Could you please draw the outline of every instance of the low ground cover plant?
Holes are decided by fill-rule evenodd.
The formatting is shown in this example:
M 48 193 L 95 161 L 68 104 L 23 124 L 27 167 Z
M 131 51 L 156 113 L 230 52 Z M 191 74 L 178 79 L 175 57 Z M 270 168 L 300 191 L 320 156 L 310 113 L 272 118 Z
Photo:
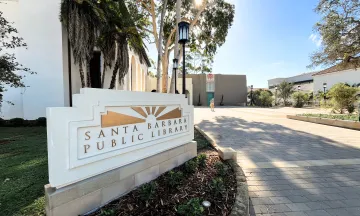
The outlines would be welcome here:
M 355 114 L 317 114 L 308 113 L 304 114 L 299 114 L 299 116 L 315 117 L 320 118 L 333 119 L 342 120 L 355 121 L 359 121 L 359 116 Z

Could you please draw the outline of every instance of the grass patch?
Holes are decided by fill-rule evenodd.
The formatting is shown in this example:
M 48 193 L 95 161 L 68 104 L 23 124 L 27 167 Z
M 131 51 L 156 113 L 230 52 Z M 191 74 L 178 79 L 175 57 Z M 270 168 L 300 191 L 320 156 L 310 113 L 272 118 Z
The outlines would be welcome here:
M 341 120 L 345 120 L 358 122 L 359 120 L 359 116 L 355 114 L 317 114 L 307 113 L 305 114 L 298 114 L 298 116 L 314 117 L 321 118 L 332 119 Z
M 44 185 L 48 183 L 47 145 L 46 132 L 46 127 L 1 127 L 0 132 L 0 215 L 45 215 Z M 212 146 L 195 128 L 194 133 L 195 140 L 198 144 L 198 150 Z
M 2 215 L 45 215 L 45 211 L 44 206 L 45 202 L 44 195 L 44 185 L 48 183 L 47 147 L 46 140 L 46 127 L 4 127 L 0 129 L 0 207 Z

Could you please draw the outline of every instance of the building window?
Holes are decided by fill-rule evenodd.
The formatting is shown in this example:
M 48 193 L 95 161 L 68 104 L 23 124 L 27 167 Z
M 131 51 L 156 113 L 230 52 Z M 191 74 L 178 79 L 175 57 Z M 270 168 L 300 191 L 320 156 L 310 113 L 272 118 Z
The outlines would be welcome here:
M 214 92 L 215 90 L 215 82 L 209 82 L 207 83 L 206 84 L 206 91 L 209 92 Z

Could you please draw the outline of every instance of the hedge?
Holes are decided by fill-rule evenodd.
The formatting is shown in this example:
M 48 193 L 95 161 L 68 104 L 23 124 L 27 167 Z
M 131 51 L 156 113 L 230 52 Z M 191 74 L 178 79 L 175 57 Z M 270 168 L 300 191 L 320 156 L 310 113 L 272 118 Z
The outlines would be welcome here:
M 40 126 L 45 127 L 46 125 L 46 119 L 45 117 L 41 117 L 35 120 L 25 120 L 22 118 L 14 118 L 7 120 L 0 118 L 0 127 L 36 127 Z

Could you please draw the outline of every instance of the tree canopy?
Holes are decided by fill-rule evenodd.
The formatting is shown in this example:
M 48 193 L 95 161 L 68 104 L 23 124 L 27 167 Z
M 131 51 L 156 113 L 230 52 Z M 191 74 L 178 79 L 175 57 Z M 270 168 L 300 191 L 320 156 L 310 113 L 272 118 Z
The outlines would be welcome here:
M 27 44 L 25 43 L 23 38 L 18 36 L 18 32 L 16 28 L 14 28 L 10 22 L 3 17 L 3 13 L 0 11 L 0 52 L 2 53 L 0 56 L 0 108 L 3 101 L 3 93 L 7 87 L 12 87 L 16 88 L 21 87 L 25 87 L 23 80 L 24 75 L 21 74 L 21 72 L 26 72 L 32 74 L 36 73 L 25 67 L 17 61 L 15 56 L 11 50 L 18 48 L 26 48 Z M 10 101 L 7 102 L 11 103 Z
M 359 0 L 320 0 L 314 11 L 321 15 L 321 20 L 315 24 L 314 29 L 320 36 L 322 40 L 322 44 L 319 49 L 311 55 L 311 65 L 308 67 L 320 66 L 318 65 L 329 66 L 341 63 L 340 65 L 347 67 L 351 65 L 357 68 L 360 64 L 359 57 L 360 49 L 360 4 Z
M 223 0 L 204 0 L 201 5 L 195 6 L 193 0 L 182 0 L 181 11 L 182 20 L 190 22 L 190 38 L 192 39 L 189 45 L 192 52 L 196 51 L 202 55 L 213 57 L 216 53 L 218 48 L 224 44 L 229 30 L 233 22 L 235 11 L 235 6 Z M 145 24 L 147 24 L 144 30 L 156 44 L 157 50 L 161 49 L 162 55 L 162 70 L 163 84 L 163 91 L 167 82 L 166 79 L 168 72 L 169 56 L 174 50 L 175 39 L 176 27 L 176 0 L 168 0 L 166 7 L 166 14 L 164 18 L 164 26 L 163 30 L 164 38 L 163 43 L 161 47 L 158 46 L 159 35 L 158 24 L 162 4 L 159 3 L 153 0 L 141 0 L 137 1 L 128 1 L 129 5 L 129 8 L 137 8 L 136 16 L 141 16 Z M 180 61 L 181 58 L 181 51 L 175 54 Z

